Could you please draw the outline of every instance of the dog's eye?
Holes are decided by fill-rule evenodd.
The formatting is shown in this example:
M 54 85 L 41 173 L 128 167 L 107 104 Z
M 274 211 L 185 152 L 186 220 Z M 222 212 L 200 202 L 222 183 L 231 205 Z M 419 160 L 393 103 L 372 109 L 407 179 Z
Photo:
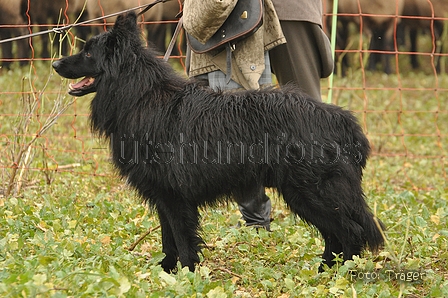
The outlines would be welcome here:
M 90 58 L 91 57 L 91 53 L 89 52 L 85 52 L 85 57 Z

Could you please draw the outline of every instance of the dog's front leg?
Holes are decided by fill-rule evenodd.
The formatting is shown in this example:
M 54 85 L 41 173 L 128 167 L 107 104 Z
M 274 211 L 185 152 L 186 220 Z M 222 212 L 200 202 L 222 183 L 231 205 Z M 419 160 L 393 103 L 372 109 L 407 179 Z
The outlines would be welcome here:
M 167 272 L 171 272 L 175 267 L 178 258 L 183 268 L 187 266 L 190 271 L 194 271 L 195 265 L 200 262 L 198 254 L 201 248 L 202 240 L 198 233 L 199 225 L 199 214 L 197 206 L 192 206 L 186 203 L 187 200 L 175 200 L 167 201 L 157 203 L 157 208 L 159 215 L 162 231 L 162 239 L 163 251 L 166 255 L 161 264 L 162 268 Z
M 165 253 L 165 257 L 160 263 L 165 272 L 171 272 L 176 266 L 178 258 L 178 252 L 173 235 L 170 224 L 167 217 L 164 212 L 161 208 L 157 208 L 161 227 L 162 239 L 162 252 Z

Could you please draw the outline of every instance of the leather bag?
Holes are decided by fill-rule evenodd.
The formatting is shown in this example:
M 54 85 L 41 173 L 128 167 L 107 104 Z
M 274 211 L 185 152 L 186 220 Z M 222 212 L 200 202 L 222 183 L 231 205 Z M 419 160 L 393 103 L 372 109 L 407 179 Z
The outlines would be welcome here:
M 263 0 L 239 0 L 227 18 L 219 29 L 204 43 L 201 42 L 196 38 L 187 32 L 187 40 L 193 52 L 201 54 L 212 50 L 222 48 L 227 45 L 231 49 L 240 40 L 252 34 L 262 25 L 263 19 Z M 184 27 L 185 25 L 185 19 L 184 21 Z

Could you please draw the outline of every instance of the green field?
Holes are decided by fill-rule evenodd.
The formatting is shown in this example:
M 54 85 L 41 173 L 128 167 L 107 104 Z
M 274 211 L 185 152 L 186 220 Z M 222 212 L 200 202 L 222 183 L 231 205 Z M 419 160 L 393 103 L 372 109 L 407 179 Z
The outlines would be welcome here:
M 232 204 L 202 210 L 203 235 L 207 246 L 203 251 L 202 263 L 193 274 L 180 267 L 177 274 L 165 274 L 158 263 L 163 257 L 157 217 L 143 206 L 137 196 L 115 174 L 109 163 L 107 144 L 90 134 L 88 118 L 90 97 L 74 99 L 66 94 L 67 82 L 52 71 L 49 63 L 37 62 L 32 67 L 0 72 L 0 297 L 313 297 L 448 297 L 448 196 L 447 179 L 448 111 L 448 76 L 403 71 L 401 75 L 353 71 L 345 78 L 335 78 L 332 101 L 355 112 L 372 144 L 373 152 L 365 172 L 364 185 L 369 204 L 386 225 L 387 244 L 378 256 L 367 253 L 360 258 L 336 266 L 323 273 L 317 272 L 324 243 L 318 232 L 290 214 L 281 201 L 273 195 L 273 220 L 271 233 L 247 228 L 234 228 L 240 217 L 236 205 Z M 149 234 L 132 252 L 127 248 L 149 229 Z M 60 111 L 65 103 L 68 107 L 49 125 L 46 118 L 56 115 L 53 107 Z M 328 82 L 323 80 L 323 91 L 326 96 Z

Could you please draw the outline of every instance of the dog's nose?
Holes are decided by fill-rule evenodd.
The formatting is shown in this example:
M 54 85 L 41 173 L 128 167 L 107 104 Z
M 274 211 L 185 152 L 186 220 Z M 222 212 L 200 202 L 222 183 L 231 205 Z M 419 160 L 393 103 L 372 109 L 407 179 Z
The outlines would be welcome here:
M 56 69 L 59 67 L 60 63 L 60 61 L 58 60 L 54 62 L 53 61 L 52 66 L 55 70 Z

